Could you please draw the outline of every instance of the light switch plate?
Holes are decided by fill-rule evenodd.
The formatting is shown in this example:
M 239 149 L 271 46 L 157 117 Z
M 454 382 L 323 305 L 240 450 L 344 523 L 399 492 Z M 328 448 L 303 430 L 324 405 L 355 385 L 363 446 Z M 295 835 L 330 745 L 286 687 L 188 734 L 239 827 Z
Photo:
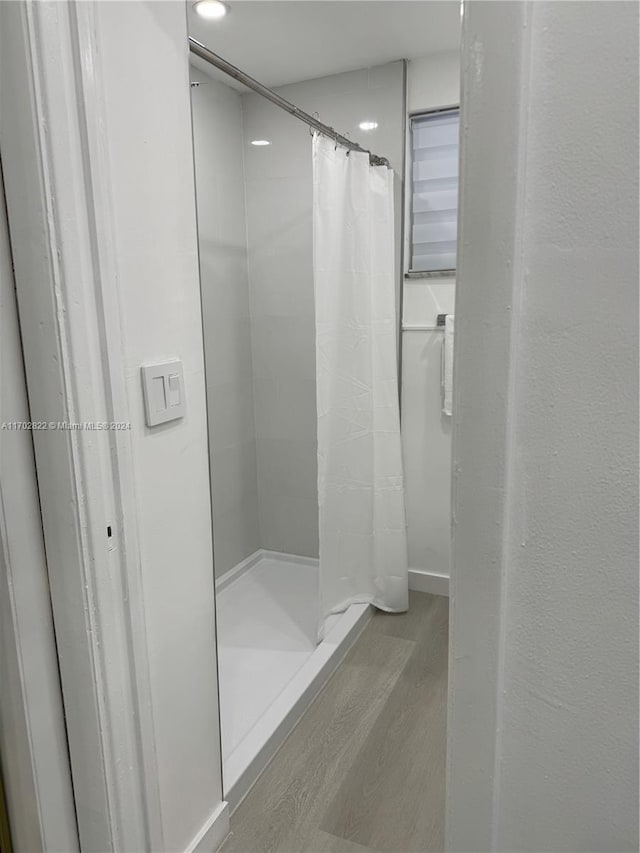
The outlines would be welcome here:
M 185 394 L 182 361 L 177 359 L 168 361 L 141 366 L 141 374 L 145 407 L 146 421 L 148 426 L 154 426 L 185 416 Z

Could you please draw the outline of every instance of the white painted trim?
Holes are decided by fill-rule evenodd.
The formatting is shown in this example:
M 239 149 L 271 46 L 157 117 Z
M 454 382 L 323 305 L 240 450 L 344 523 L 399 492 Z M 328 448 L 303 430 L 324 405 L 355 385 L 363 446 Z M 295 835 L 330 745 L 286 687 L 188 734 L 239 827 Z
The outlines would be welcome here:
M 229 834 L 230 829 L 229 814 L 229 807 L 227 801 L 222 801 L 217 807 L 186 849 L 185 853 L 214 853 L 218 850 Z
M 55 850 L 75 853 L 79 847 L 61 691 L 31 433 L 25 430 L 9 430 L 0 432 L 0 750 L 3 778 L 13 849 L 38 853 Z M 0 363 L 2 367 L 2 382 L 0 386 L 0 421 L 30 421 L 7 225 L 5 217 L 3 183 L 0 173 Z
M 95 4 L 43 2 L 1 5 L 4 35 L 0 60 L 3 161 L 31 414 L 35 422 L 129 421 L 119 338 L 120 322 L 117 301 L 116 248 L 111 237 L 108 158 L 100 146 L 102 131 L 101 67 L 93 39 Z M 117 431 L 44 431 L 34 433 L 42 514 L 81 847 L 96 850 L 164 850 L 159 808 L 138 549 L 128 435 Z M 107 541 L 107 523 L 115 534 Z
M 527 84 L 530 72 L 531 17 L 536 4 L 529 1 L 512 4 L 466 4 L 462 32 L 462 85 L 458 276 L 456 288 L 456 315 L 463 330 L 455 339 L 456 379 L 454 389 L 452 512 L 453 520 L 447 736 L 447 796 L 445 850 L 495 850 L 499 794 L 503 652 L 505 641 L 504 609 L 508 556 L 504 547 L 511 537 L 510 493 L 513 444 L 513 361 L 517 354 L 517 328 L 521 269 L 522 189 L 526 158 Z M 480 206 L 493 210 L 492 230 L 500 239 L 473 241 L 468 235 Z M 477 382 L 478 369 L 492 379 L 480 388 Z M 492 328 L 488 345 L 486 328 Z
M 78 44 L 79 83 L 82 87 L 82 107 L 84 140 L 93 201 L 97 303 L 103 341 L 105 385 L 110 421 L 131 422 L 127 390 L 118 272 L 109 156 L 103 129 L 106 110 L 102 67 L 95 35 L 97 25 L 95 4 L 80 1 L 73 4 Z M 164 850 L 164 838 L 158 786 L 158 774 L 147 640 L 142 569 L 138 525 L 138 511 L 133 473 L 134 467 L 132 436 L 131 431 L 115 431 L 111 436 L 111 457 L 116 509 L 115 525 L 119 540 L 123 583 L 128 605 L 122 613 L 127 633 L 127 643 L 134 685 L 130 695 L 139 723 L 137 730 L 141 762 L 139 779 L 146 826 L 152 850 Z
M 449 576 L 439 573 L 433 572 L 423 569 L 419 569 L 409 568 L 409 589 L 414 591 L 449 597 Z

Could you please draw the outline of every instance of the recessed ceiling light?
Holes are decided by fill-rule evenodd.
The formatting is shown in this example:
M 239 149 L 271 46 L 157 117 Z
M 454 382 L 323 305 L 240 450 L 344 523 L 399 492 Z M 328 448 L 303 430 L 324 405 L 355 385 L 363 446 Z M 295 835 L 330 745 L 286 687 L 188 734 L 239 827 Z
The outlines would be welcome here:
M 270 141 L 262 139 L 251 140 L 251 144 L 255 146 L 267 146 L 271 144 Z
M 364 131 L 368 131 L 376 129 L 378 126 L 378 122 L 374 121 L 364 121 L 359 124 L 359 128 Z
M 194 11 L 200 16 L 206 19 L 213 20 L 217 20 L 225 17 L 229 10 L 227 6 L 220 0 L 199 0 L 193 4 Z

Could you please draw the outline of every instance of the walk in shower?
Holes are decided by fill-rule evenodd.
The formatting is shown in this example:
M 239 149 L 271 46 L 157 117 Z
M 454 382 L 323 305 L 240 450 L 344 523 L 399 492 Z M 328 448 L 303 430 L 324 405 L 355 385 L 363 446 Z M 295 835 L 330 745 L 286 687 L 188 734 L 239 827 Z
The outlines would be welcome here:
M 400 223 L 399 180 L 403 163 L 405 63 L 401 62 L 288 85 L 278 90 L 282 96 L 389 159 L 396 172 L 382 164 L 372 169 L 365 153 L 346 160 L 346 148 L 323 134 L 312 141 L 309 126 L 263 97 L 210 68 L 206 48 L 197 48 L 191 77 L 212 493 L 222 747 L 225 796 L 235 807 L 369 619 L 370 602 L 391 610 L 407 609 L 407 562 L 399 437 L 395 310 L 400 276 L 399 228 L 393 226 L 393 208 Z M 370 223 L 361 228 L 358 246 L 345 243 L 344 274 L 332 272 L 336 246 L 342 245 L 336 201 L 359 184 L 365 198 L 379 199 Z M 342 299 L 345 327 L 375 330 L 373 339 L 363 332 L 354 345 L 332 325 L 331 314 Z M 374 115 L 380 128 L 363 141 L 359 124 Z M 350 472 L 355 447 L 361 447 L 363 476 Z M 375 431 L 389 434 L 387 447 L 366 443 Z M 318 435 L 322 445 L 319 501 Z M 323 548 L 323 577 L 320 583 L 319 555 Z M 399 567 L 385 579 L 385 566 Z M 375 485 L 367 472 L 376 464 Z M 314 300 L 314 284 L 325 299 Z M 371 263 L 379 282 L 372 286 Z M 358 231 L 344 222 L 345 234 Z

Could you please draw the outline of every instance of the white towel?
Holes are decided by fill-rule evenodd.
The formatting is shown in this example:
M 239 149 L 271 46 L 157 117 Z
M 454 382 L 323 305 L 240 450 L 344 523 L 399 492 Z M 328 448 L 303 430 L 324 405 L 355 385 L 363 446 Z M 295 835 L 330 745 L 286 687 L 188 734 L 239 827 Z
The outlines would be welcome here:
M 447 314 L 445 318 L 444 337 L 442 347 L 442 363 L 441 374 L 442 396 L 442 410 L 445 415 L 452 416 L 453 392 L 453 364 L 454 342 L 454 314 Z

